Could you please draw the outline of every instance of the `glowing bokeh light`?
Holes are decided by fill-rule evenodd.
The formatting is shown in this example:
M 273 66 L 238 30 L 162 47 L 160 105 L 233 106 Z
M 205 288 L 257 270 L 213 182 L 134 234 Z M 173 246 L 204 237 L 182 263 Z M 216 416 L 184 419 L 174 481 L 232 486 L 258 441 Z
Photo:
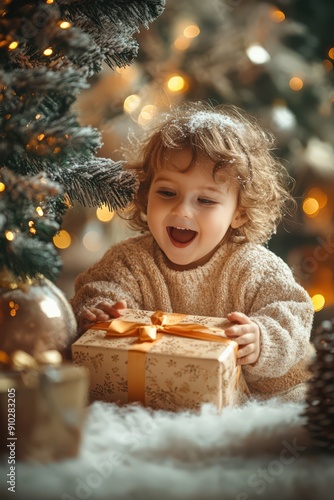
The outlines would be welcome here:
M 65 230 L 61 230 L 58 234 L 53 237 L 53 242 L 56 247 L 60 249 L 64 249 L 68 248 L 71 244 L 71 237 L 69 233 Z
M 200 33 L 200 28 L 195 24 L 194 24 L 187 26 L 183 31 L 183 35 L 187 38 L 193 38 L 197 37 Z
M 14 41 L 10 43 L 8 47 L 10 50 L 13 50 L 18 47 L 18 42 L 16 41 Z
M 149 104 L 142 107 L 141 114 L 142 115 L 144 119 L 149 120 L 155 115 L 157 111 L 157 107 L 155 105 L 151 105 Z
M 283 11 L 280 10 L 274 7 L 273 7 L 270 12 L 270 19 L 275 22 L 278 23 L 280 23 L 284 21 L 286 17 Z
M 45 49 L 43 52 L 44 55 L 47 56 L 48 56 L 52 55 L 53 51 L 52 48 L 48 47 L 50 48 Z
M 333 70 L 333 65 L 332 61 L 331 61 L 327 59 L 326 58 L 323 62 L 323 65 L 326 71 L 330 71 Z
M 325 297 L 321 294 L 316 294 L 311 297 L 313 303 L 314 311 L 317 312 L 323 309 L 325 305 Z
M 320 209 L 324 208 L 327 204 L 328 202 L 328 197 L 327 195 L 321 188 L 317 187 L 312 187 L 314 188 L 309 189 L 307 193 L 307 197 L 313 198 L 318 202 L 319 208 Z
M 67 29 L 72 25 L 69 22 L 65 21 L 64 21 L 60 23 L 59 26 L 62 29 Z
M 304 85 L 303 81 L 301 78 L 297 77 L 294 77 L 290 79 L 289 84 L 290 88 L 295 91 L 298 91 L 302 89 Z
M 133 112 L 137 109 L 141 102 L 141 100 L 140 96 L 136 94 L 131 94 L 133 95 L 129 95 L 124 101 L 123 106 L 124 111 L 128 113 L 132 113 Z
M 169 78 L 167 84 L 168 89 L 173 92 L 178 92 L 184 90 L 186 84 L 185 80 L 182 76 L 178 75 L 176 75 Z
M 272 115 L 272 119 L 274 124 L 276 128 L 283 131 L 285 130 L 289 130 L 293 129 L 296 125 L 297 121 L 295 116 L 291 110 L 285 105 L 277 105 L 273 107 Z
M 189 38 L 183 37 L 185 36 L 179 35 L 175 40 L 172 47 L 179 51 L 183 51 L 189 48 L 190 44 L 191 43 Z
M 309 216 L 316 216 L 319 211 L 319 204 L 317 200 L 315 198 L 311 197 L 307 197 L 304 201 L 302 207 L 305 214 Z
M 101 237 L 101 236 L 98 232 L 91 230 L 86 232 L 82 240 L 82 242 L 84 246 L 88 251 L 92 252 L 96 252 L 100 250 L 102 246 Z
M 12 231 L 8 230 L 5 232 L 5 236 L 8 241 L 13 241 L 15 237 L 15 235 Z
M 109 209 L 106 205 L 102 205 L 104 206 L 97 208 L 96 213 L 97 218 L 101 221 L 104 222 L 108 222 L 113 219 L 114 215 L 114 212 Z
M 251 44 L 246 50 L 247 55 L 250 60 L 255 64 L 263 64 L 267 62 L 271 59 L 270 55 L 266 50 L 265 48 L 258 44 Z

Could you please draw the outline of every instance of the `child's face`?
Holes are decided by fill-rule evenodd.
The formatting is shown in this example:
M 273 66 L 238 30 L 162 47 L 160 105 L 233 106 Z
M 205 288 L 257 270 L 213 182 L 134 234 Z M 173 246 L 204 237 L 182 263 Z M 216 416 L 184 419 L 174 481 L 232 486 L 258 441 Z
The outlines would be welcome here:
M 231 182 L 216 182 L 212 177 L 213 163 L 204 157 L 200 157 L 193 168 L 189 172 L 178 172 L 173 165 L 183 169 L 189 165 L 191 157 L 190 150 L 168 152 L 168 166 L 156 171 L 151 184 L 148 197 L 147 218 L 149 228 L 158 245 L 165 254 L 173 268 L 182 270 L 192 268 L 205 263 L 209 260 L 224 237 L 230 226 L 234 228 L 241 226 L 245 220 L 240 214 L 237 206 L 238 190 L 236 183 Z

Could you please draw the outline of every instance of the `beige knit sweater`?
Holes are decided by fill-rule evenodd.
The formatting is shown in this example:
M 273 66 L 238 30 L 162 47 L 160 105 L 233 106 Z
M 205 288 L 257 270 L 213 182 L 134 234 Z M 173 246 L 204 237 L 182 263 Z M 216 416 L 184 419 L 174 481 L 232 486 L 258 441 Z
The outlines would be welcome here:
M 304 401 L 307 386 L 306 382 L 310 375 L 308 368 L 313 349 L 309 341 L 313 317 L 312 303 L 307 293 L 295 280 L 289 267 L 277 256 L 262 246 L 249 243 L 227 243 L 222 245 L 207 263 L 192 270 L 174 271 L 167 266 L 164 255 L 149 233 L 122 241 L 110 248 L 99 262 L 78 276 L 75 285 L 75 295 L 71 302 L 77 317 L 83 307 L 96 305 L 103 300 L 112 301 L 125 300 L 129 308 L 183 313 L 224 318 L 229 312 L 241 311 L 259 325 L 261 333 L 261 352 L 256 364 L 243 366 L 242 370 L 250 391 L 257 398 L 267 398 L 277 396 L 289 401 Z

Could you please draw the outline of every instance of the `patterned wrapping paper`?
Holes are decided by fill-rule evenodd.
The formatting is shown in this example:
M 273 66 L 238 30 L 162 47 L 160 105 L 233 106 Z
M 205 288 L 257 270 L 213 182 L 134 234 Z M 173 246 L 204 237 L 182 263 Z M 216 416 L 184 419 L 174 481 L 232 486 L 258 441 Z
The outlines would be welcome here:
M 138 338 L 130 337 L 113 338 L 106 336 L 106 331 L 90 329 L 72 345 L 72 356 L 75 363 L 88 367 L 90 374 L 90 399 L 125 404 L 136 400 L 155 409 L 162 409 L 174 411 L 185 409 L 198 409 L 204 403 L 212 403 L 220 410 L 225 407 L 243 402 L 247 397 L 247 387 L 236 361 L 237 343 L 231 340 L 225 343 L 181 337 L 170 334 L 164 334 L 154 342 L 139 342 Z M 226 319 L 197 316 L 187 316 L 180 324 L 192 323 L 218 329 L 222 333 Z M 128 310 L 122 314 L 122 319 L 127 321 L 151 324 L 151 311 Z M 130 387 L 136 384 L 136 388 Z
M 15 445 L 15 456 L 17 460 L 33 462 L 47 463 L 63 459 L 75 457 L 79 453 L 86 414 L 86 407 L 88 400 L 89 372 L 86 368 L 68 364 L 64 364 L 57 366 L 47 366 L 36 369 L 27 369 L 22 371 L 6 370 L 0 372 L 0 435 L 4 438 L 0 444 L 0 455 L 8 456 L 7 444 L 13 441 Z M 9 433 L 8 407 L 9 395 L 12 403 L 15 407 L 15 412 L 10 414 L 14 420 L 13 431 Z

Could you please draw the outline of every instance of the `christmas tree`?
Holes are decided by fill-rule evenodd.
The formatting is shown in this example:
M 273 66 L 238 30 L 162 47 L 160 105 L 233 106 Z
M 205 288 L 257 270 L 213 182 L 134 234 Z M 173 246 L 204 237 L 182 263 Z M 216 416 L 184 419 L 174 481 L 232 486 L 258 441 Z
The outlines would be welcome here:
M 112 209 L 122 208 L 131 200 L 136 184 L 135 178 L 123 169 L 123 164 L 106 158 L 97 158 L 96 153 L 101 146 L 100 132 L 90 126 L 82 126 L 73 106 L 79 92 L 88 86 L 89 78 L 100 71 L 104 62 L 113 68 L 129 65 L 137 55 L 138 43 L 133 36 L 142 26 L 147 27 L 164 9 L 164 0 L 129 1 L 87 0 L 7 0 L 0 3 L 0 140 L 0 269 L 8 269 L 19 277 L 34 277 L 41 274 L 54 280 L 61 268 L 61 260 L 52 242 L 53 236 L 59 231 L 64 214 L 75 200 L 89 207 L 106 205 Z
M 126 82 L 110 100 L 114 106 L 100 106 L 100 124 L 115 123 L 112 134 L 119 133 L 119 142 L 123 143 L 126 130 L 130 127 L 139 135 L 158 111 L 186 100 L 205 100 L 216 104 L 225 103 L 237 105 L 258 118 L 261 125 L 276 136 L 276 156 L 280 157 L 295 181 L 294 195 L 298 203 L 298 210 L 293 219 L 286 219 L 269 243 L 270 248 L 293 267 L 296 277 L 309 292 L 320 322 L 323 309 L 334 308 L 333 271 L 334 267 L 333 230 L 334 201 L 332 195 L 334 180 L 334 121 L 333 116 L 334 82 L 334 44 L 333 35 L 334 3 L 330 0 L 315 2 L 311 0 L 279 0 L 274 2 L 263 0 L 192 0 L 169 0 L 163 14 L 152 25 L 151 29 L 140 34 L 140 53 L 133 66 L 120 74 L 116 73 L 120 81 Z M 94 102 L 93 93 L 83 91 L 84 96 Z M 103 89 L 103 85 L 97 83 L 96 88 Z M 94 113 L 96 125 L 98 120 Z

